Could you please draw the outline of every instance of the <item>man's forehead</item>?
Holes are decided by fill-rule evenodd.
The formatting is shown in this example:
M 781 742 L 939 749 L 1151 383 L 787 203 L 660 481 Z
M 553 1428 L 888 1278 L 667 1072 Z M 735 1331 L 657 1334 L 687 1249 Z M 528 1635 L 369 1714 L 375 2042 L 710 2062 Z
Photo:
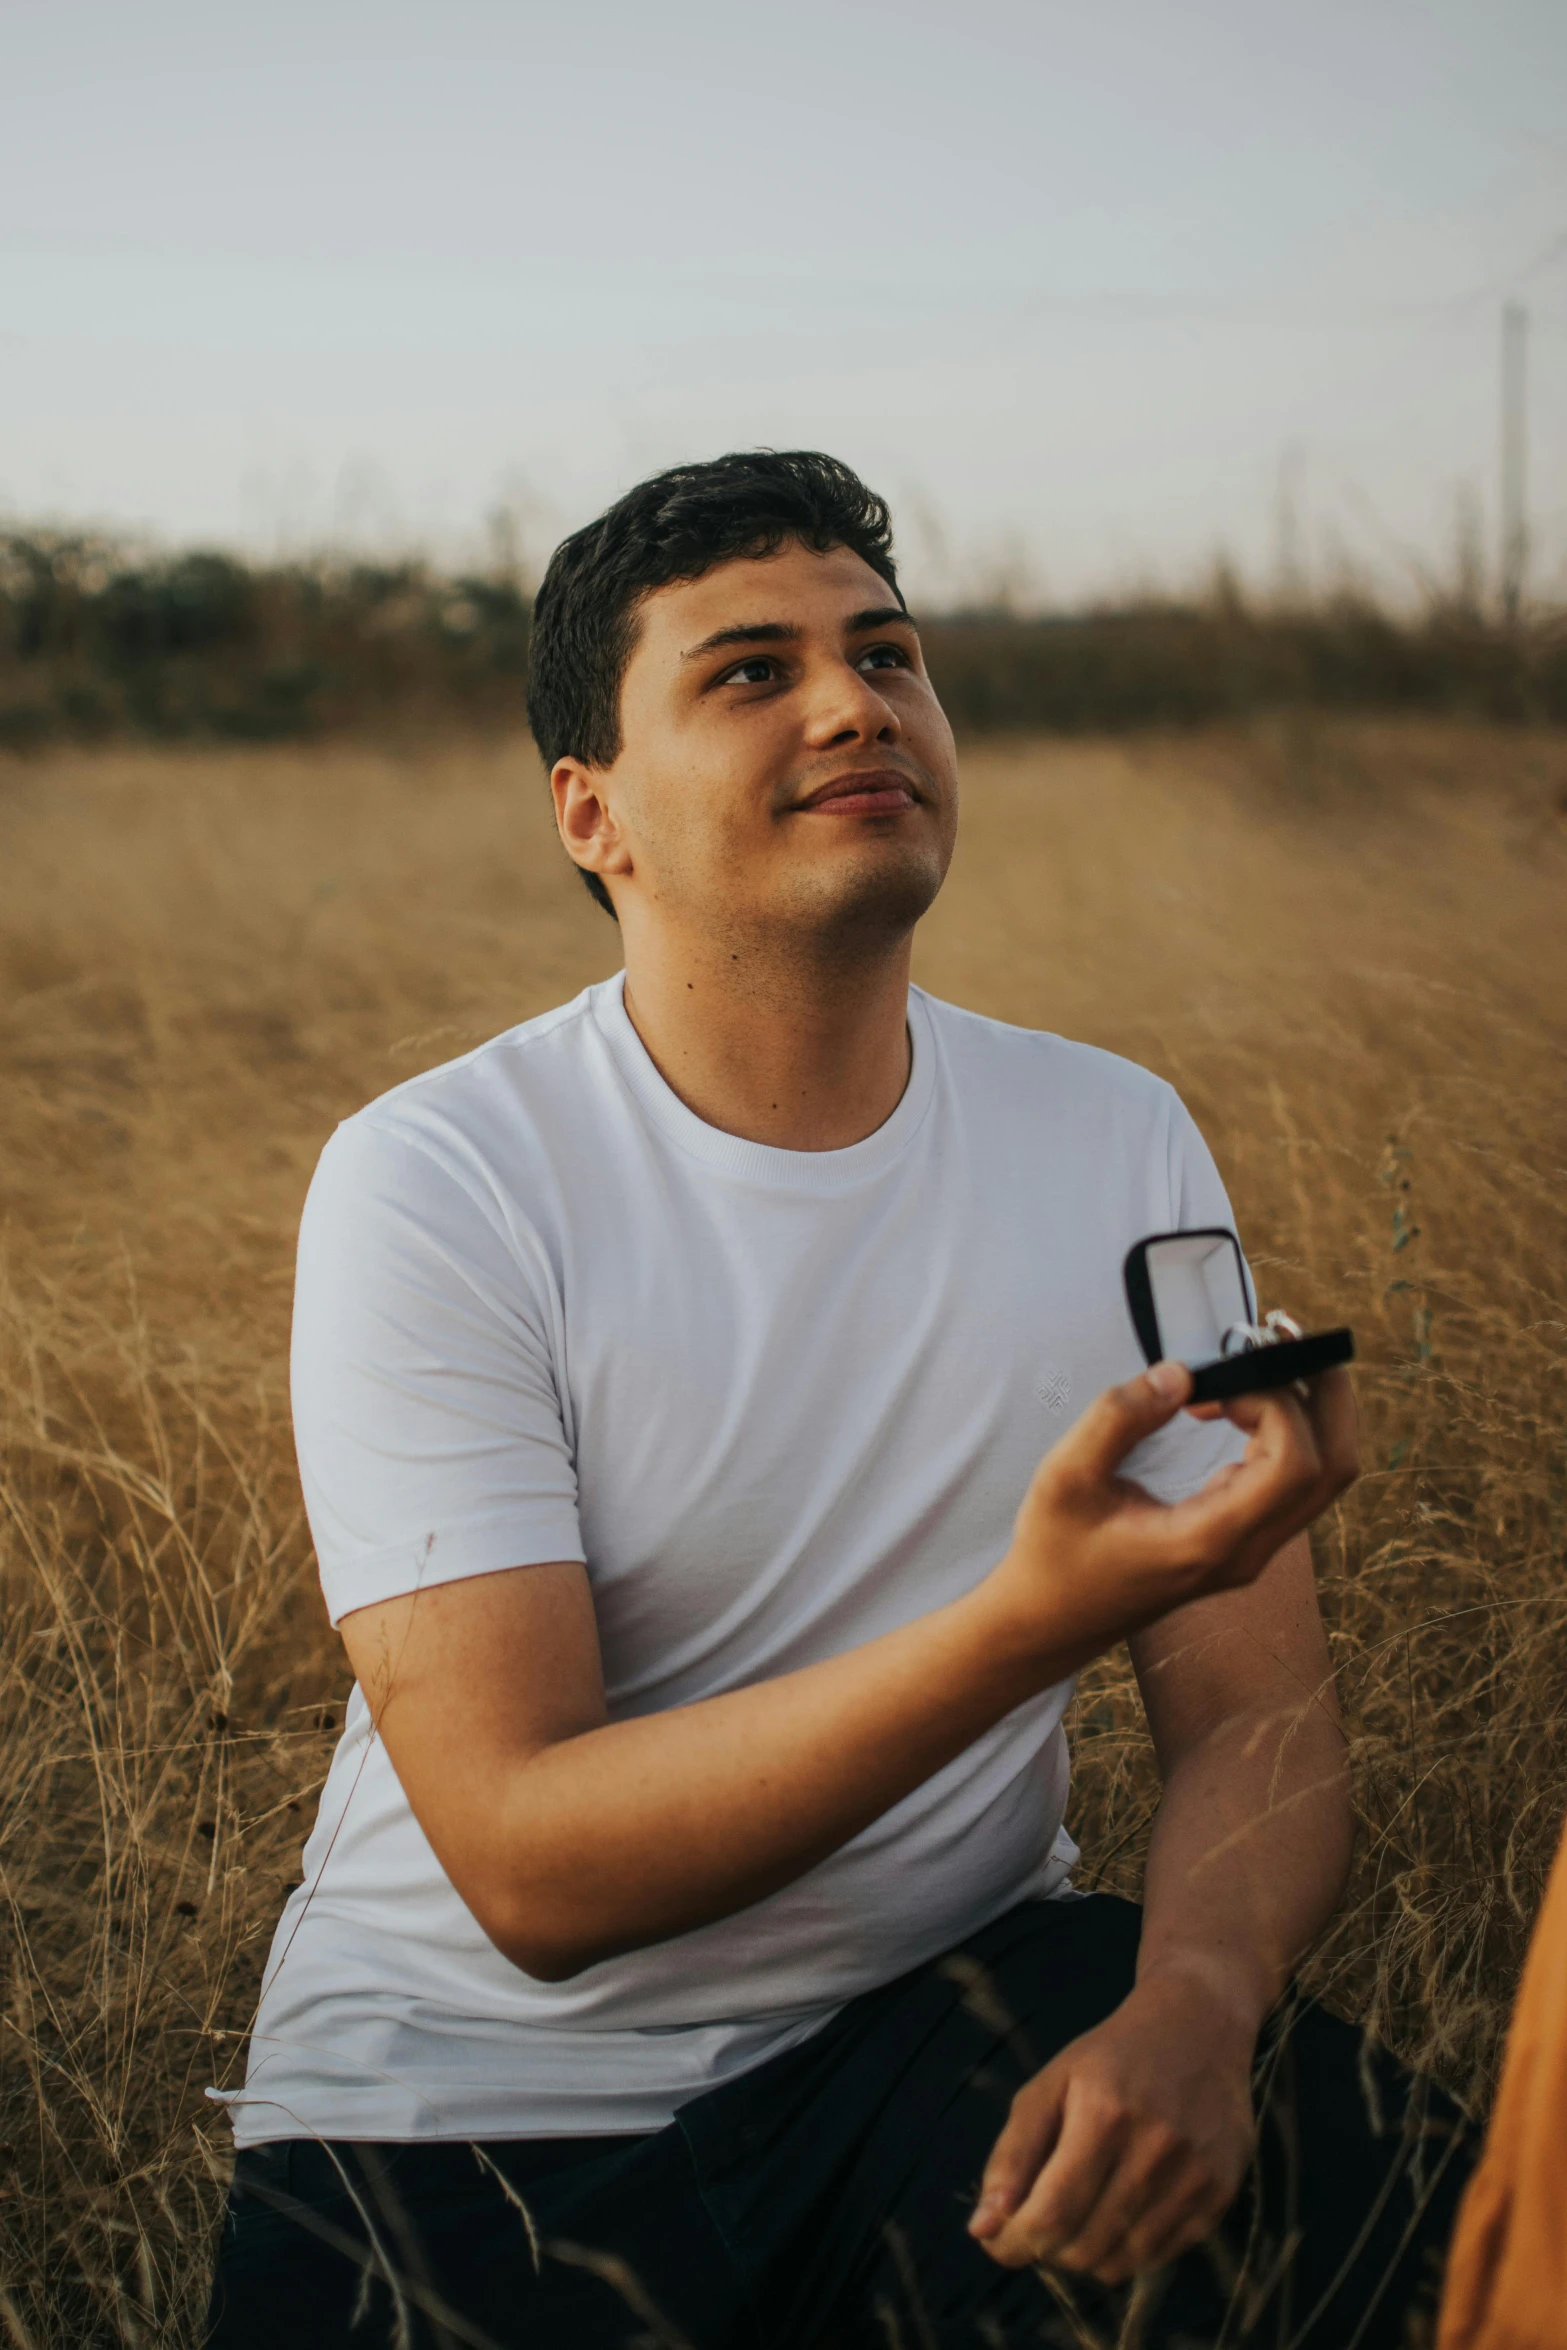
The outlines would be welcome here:
M 838 546 L 821 554 L 796 542 L 787 542 L 775 555 L 738 557 L 714 567 L 695 580 L 672 582 L 641 599 L 639 636 L 686 646 L 726 627 L 761 621 L 792 621 L 799 624 L 840 624 L 864 606 L 892 601 L 887 583 L 853 550 Z

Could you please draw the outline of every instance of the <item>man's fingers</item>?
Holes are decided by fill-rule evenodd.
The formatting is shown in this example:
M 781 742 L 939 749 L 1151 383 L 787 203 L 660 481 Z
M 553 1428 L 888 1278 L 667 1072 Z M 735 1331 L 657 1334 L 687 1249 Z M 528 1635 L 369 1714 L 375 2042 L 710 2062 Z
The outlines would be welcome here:
M 1317 1446 L 1315 1426 L 1299 1394 L 1291 1386 L 1248 1393 L 1228 1400 L 1225 1415 L 1251 1439 L 1253 1446 L 1270 1455 L 1300 1447 L 1315 1457 Z
M 968 2229 L 983 2242 L 994 2238 L 1028 2193 L 1055 2144 L 1060 2129 L 1061 2111 L 1067 2088 L 1067 2076 L 1047 2067 L 1014 2099 L 1009 2118 L 989 2158 Z
M 1234 1399 L 1227 1415 L 1249 1438 L 1247 1451 L 1237 1468 L 1254 1498 L 1252 1506 L 1265 1506 L 1270 1496 L 1277 1507 L 1287 1507 L 1314 1488 L 1321 1476 L 1322 1462 L 1316 1427 L 1297 1394 L 1287 1388 Z M 1212 1479 L 1192 1501 L 1222 1489 Z
M 1098 2275 L 1124 2261 L 1130 2274 L 1129 2241 L 1151 2210 L 1162 2210 L 1180 2190 L 1191 2191 L 1192 2152 L 1165 2129 L 1149 2130 L 1125 2150 L 1113 2176 L 1106 2181 L 1088 2217 L 1073 2236 L 1059 2244 L 1053 2256 L 1062 2266 Z
M 1296 1520 L 1313 1515 L 1321 1468 L 1315 1442 L 1298 1400 L 1290 1397 L 1285 1405 L 1266 1398 L 1272 1408 L 1260 1416 L 1246 1458 L 1218 1472 L 1194 1496 L 1127 1522 L 1123 1530 L 1125 1540 L 1141 1549 L 1149 1566 L 1218 1567 L 1264 1535 L 1277 1531 L 1276 1549 L 1294 1529 Z
M 1250 1581 L 1282 1546 L 1323 1511 L 1357 1473 L 1354 1392 L 1342 1371 L 1324 1374 L 1303 1396 L 1290 1387 L 1234 1398 L 1226 1410 L 1249 1439 L 1244 1459 L 1217 1472 L 1198 1493 L 1170 1506 L 1159 1503 L 1117 1474 L 1129 1451 L 1184 1409 L 1192 1381 L 1185 1366 L 1171 1361 L 1100 1396 L 1046 1456 L 1020 1514 L 1017 1533 L 1025 1548 L 1046 1535 L 1052 1548 L 1072 1525 L 1104 1535 L 1115 1551 L 1129 1609 L 1155 1614 L 1205 1592 Z
M 1143 2149 L 1141 2162 L 1124 2164 L 1122 2174 L 1102 2196 L 1089 2223 L 1076 2240 L 1059 2248 L 1053 2256 L 1059 2265 L 1094 2276 L 1105 2284 L 1118 2284 L 1133 2275 L 1167 2265 L 1211 2234 L 1232 2202 L 1239 2183 L 1218 2178 L 1211 2163 L 1184 2145 L 1160 2152 L 1157 2147 Z
M 1278 1404 L 1301 1417 L 1326 1473 L 1351 1478 L 1358 1467 L 1358 1412 L 1354 1386 L 1349 1371 L 1340 1365 L 1294 1387 L 1232 1397 L 1223 1407 L 1225 1417 L 1249 1436 L 1258 1431 L 1269 1405 Z
M 1272 1507 L 1265 1506 L 1251 1530 L 1247 1554 L 1239 1562 L 1243 1568 L 1264 1561 L 1329 1507 L 1359 1475 L 1358 1415 L 1353 1385 L 1346 1371 L 1337 1368 L 1309 1382 L 1303 1394 L 1294 1390 L 1233 1400 L 1228 1415 L 1253 1437 L 1243 1468 L 1263 1467 L 1274 1490 Z
M 1335 1492 L 1342 1492 L 1360 1473 L 1358 1402 L 1352 1378 L 1346 1367 L 1335 1367 L 1309 1383 L 1305 1408 L 1313 1425 L 1325 1472 L 1332 1480 Z
M 1084 2229 L 1100 2196 L 1121 2162 L 1129 2118 L 1121 2107 L 1103 2097 L 1084 2093 L 1078 2083 L 1076 2096 L 1069 2087 L 1055 2146 L 1018 2208 L 986 2242 L 986 2249 L 1005 2266 L 1024 2266 L 1055 2257 L 1058 2247 L 1073 2240 Z

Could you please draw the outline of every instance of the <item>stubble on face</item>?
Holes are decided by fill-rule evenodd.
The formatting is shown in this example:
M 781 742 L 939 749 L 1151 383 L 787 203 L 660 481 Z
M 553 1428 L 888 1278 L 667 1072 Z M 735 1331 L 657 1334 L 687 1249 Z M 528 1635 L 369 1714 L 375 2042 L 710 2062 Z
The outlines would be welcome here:
M 682 822 L 685 808 L 652 791 L 640 828 L 649 869 L 657 871 L 656 904 L 661 920 L 706 941 L 711 953 L 729 958 L 737 986 L 746 967 L 771 986 L 834 973 L 847 980 L 904 942 L 938 895 L 950 860 L 952 821 L 924 823 L 917 835 L 893 824 L 832 845 L 826 854 L 791 856 L 785 846 L 789 827 L 845 821 L 793 812 L 815 779 L 808 774 L 772 821 L 781 837 L 775 854 L 758 860 L 753 826 Z M 940 819 L 944 796 L 933 778 L 917 777 L 922 809 Z
M 786 936 L 797 942 L 796 952 L 817 962 L 849 963 L 884 953 L 888 945 L 905 937 L 929 909 L 945 878 L 948 857 L 937 840 L 927 837 L 864 839 L 830 857 L 784 866 L 780 883 L 758 925 L 782 948 Z

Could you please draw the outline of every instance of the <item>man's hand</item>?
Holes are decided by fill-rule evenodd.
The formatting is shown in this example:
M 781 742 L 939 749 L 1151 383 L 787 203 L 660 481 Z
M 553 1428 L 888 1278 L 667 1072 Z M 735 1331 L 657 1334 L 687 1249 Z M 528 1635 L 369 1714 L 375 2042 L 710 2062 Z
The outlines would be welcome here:
M 1019 2091 L 986 2170 L 970 2230 L 1001 2266 L 1059 2265 L 1113 2284 L 1175 2258 L 1207 2235 L 1237 2193 L 1255 2135 L 1249 2084 L 1255 2025 L 1194 1976 L 1171 1974 L 1144 1979 L 1103 2024 L 1074 2041 Z
M 1084 1658 L 1193 1600 L 1252 1584 L 1279 1550 L 1335 1500 L 1359 1473 L 1354 1391 L 1344 1370 L 1329 1371 L 1305 1387 L 1239 1397 L 1224 1412 L 1250 1438 L 1244 1460 L 1217 1473 L 1198 1493 L 1169 1507 L 1155 1502 L 1119 1469 L 1137 1443 L 1167 1423 L 1191 1389 L 1190 1373 L 1170 1361 L 1098 1398 L 1043 1459 L 1018 1515 L 1012 1544 L 990 1579 L 992 1591 L 1017 1610 L 1018 1636 L 1026 1642 L 1035 1621 L 1060 1653 L 1081 1643 Z

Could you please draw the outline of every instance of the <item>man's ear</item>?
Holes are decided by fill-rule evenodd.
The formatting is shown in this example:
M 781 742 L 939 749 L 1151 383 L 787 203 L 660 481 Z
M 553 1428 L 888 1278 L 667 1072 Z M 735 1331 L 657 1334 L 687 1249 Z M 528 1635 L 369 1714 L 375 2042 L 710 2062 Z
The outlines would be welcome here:
M 574 757 L 560 759 L 551 771 L 550 783 L 559 835 L 569 857 L 580 867 L 607 880 L 632 873 L 632 856 L 606 790 L 608 770 L 592 768 Z

